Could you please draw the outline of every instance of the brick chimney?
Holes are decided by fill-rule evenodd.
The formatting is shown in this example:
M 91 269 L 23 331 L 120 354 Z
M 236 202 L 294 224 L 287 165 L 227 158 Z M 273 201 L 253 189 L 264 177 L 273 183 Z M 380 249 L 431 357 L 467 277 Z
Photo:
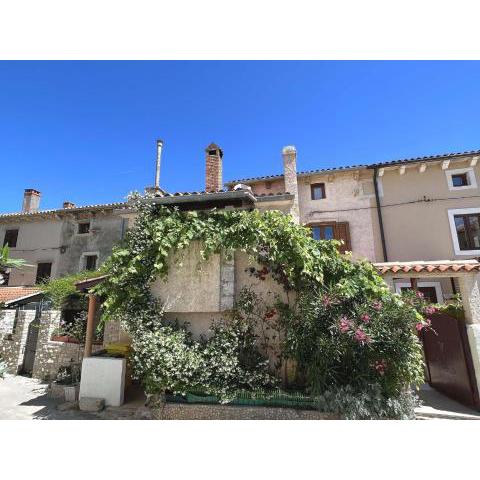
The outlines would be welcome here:
M 205 190 L 208 192 L 219 191 L 223 190 L 222 169 L 222 165 L 223 151 L 217 144 L 212 143 L 205 149 L 206 155 L 206 183 Z
M 284 173 L 285 191 L 293 195 L 294 195 L 293 204 L 290 213 L 295 223 L 299 223 L 300 221 L 298 197 L 297 167 L 296 165 L 297 161 L 297 152 L 295 146 L 285 146 L 282 150 Z
M 63 204 L 63 209 L 70 209 L 75 208 L 75 204 L 72 202 L 68 201 L 64 201 Z
M 35 212 L 39 209 L 41 193 L 34 189 L 24 189 L 24 196 L 23 200 L 22 211 L 28 213 Z

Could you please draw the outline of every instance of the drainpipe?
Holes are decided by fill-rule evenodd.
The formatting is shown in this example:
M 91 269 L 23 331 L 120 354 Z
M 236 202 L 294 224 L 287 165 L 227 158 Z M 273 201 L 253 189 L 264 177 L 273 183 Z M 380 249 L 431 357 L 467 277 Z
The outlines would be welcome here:
M 377 213 L 379 223 L 381 239 L 382 247 L 384 262 L 388 262 L 388 256 L 387 252 L 385 236 L 383 223 L 382 214 L 379 195 L 378 184 L 378 168 L 374 166 L 374 184 L 375 194 Z

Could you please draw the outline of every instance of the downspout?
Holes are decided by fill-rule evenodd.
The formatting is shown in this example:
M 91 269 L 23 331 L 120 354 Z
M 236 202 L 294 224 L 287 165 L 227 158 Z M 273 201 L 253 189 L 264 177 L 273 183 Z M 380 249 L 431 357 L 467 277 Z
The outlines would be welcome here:
M 381 240 L 383 254 L 384 262 L 388 262 L 388 256 L 387 252 L 383 221 L 379 195 L 378 182 L 378 168 L 374 166 L 374 184 L 376 204 L 377 213 L 379 224 Z

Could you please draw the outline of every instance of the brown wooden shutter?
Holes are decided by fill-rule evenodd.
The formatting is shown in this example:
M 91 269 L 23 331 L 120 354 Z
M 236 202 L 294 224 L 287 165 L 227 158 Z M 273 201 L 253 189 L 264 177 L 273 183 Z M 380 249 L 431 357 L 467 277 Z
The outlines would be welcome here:
M 343 240 L 344 244 L 339 247 L 339 251 L 343 254 L 347 251 L 351 251 L 351 244 L 350 239 L 349 226 L 348 222 L 338 222 L 335 224 L 334 231 L 335 239 L 339 240 Z

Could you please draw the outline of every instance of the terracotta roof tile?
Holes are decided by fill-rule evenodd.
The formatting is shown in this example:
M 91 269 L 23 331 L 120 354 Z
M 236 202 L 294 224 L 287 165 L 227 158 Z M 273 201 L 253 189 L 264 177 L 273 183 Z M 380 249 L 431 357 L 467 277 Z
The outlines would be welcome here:
M 35 287 L 10 287 L 0 287 L 0 303 L 3 303 L 25 297 L 29 295 L 41 292 L 41 290 Z
M 433 273 L 438 272 L 442 273 L 451 271 L 452 272 L 465 272 L 476 271 L 480 272 L 480 262 L 473 260 L 467 260 L 465 261 L 448 261 L 430 262 L 426 261 L 406 262 L 398 262 L 376 263 L 373 264 L 374 266 L 381 275 L 391 272 L 392 273 L 408 273 L 413 270 L 417 273 L 423 272 L 428 273 Z

